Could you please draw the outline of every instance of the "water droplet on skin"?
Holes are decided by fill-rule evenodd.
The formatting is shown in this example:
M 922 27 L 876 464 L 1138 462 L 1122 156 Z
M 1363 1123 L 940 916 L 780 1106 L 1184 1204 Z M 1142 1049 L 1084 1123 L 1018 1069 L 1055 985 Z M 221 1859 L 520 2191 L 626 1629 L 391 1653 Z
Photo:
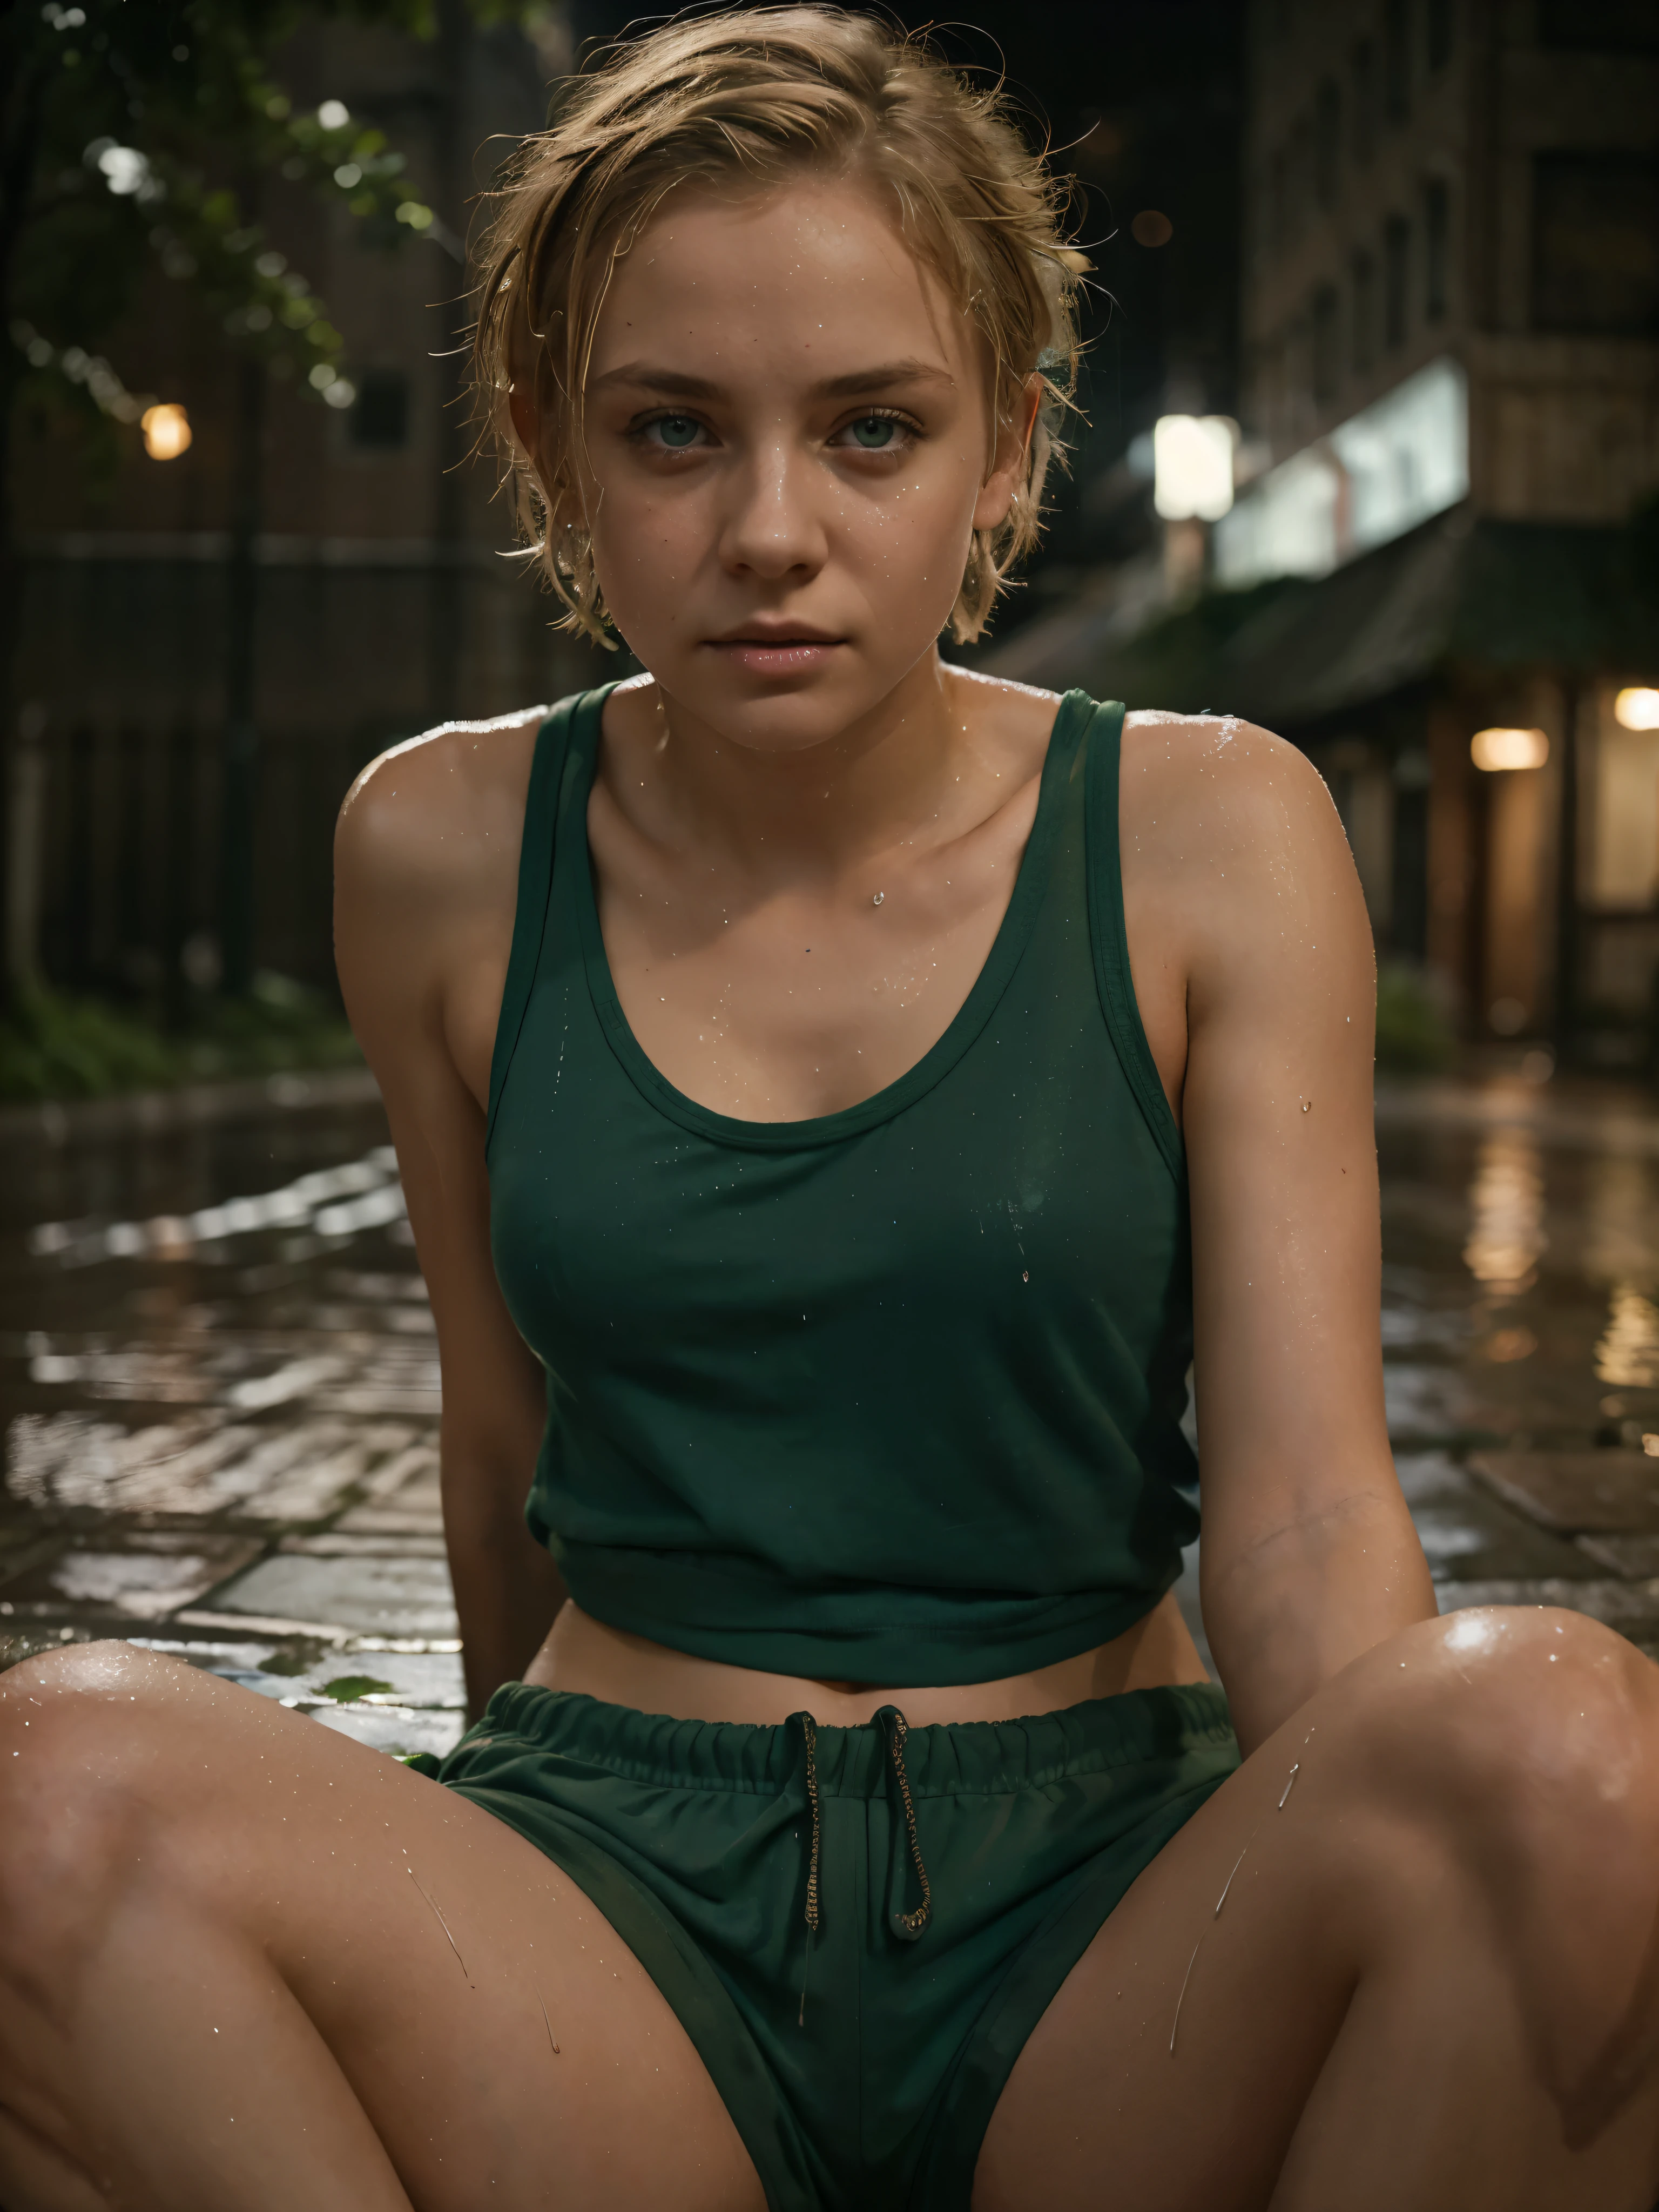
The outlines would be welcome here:
M 1304 1101 L 1301 1109 L 1304 1115 L 1307 1114 L 1310 1109 L 1311 1101 Z
M 1180 2014 L 1184 1998 L 1202 1939 L 1201 1935 L 1199 1943 L 1195 1945 L 1178 1998 L 1172 2026 L 1169 2048 L 1170 2055 L 1174 2055 Z
M 872 895 L 872 904 L 878 907 L 884 902 L 884 893 L 878 891 Z

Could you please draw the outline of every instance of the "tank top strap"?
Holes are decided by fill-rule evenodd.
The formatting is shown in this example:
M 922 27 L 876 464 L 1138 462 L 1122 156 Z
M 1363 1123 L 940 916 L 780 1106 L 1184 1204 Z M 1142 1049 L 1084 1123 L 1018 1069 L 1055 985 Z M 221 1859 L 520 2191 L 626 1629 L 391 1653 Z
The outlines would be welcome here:
M 1085 849 L 1091 944 L 1101 1006 L 1117 1058 L 1150 1131 L 1177 1184 L 1184 1186 L 1186 1171 L 1183 1141 L 1168 1102 L 1139 1016 L 1129 959 L 1123 901 L 1120 811 L 1121 734 L 1126 710 L 1121 701 L 1098 705 L 1085 738 Z
M 567 782 L 565 770 L 574 738 L 586 733 L 589 720 L 597 726 L 609 686 L 568 697 L 553 708 L 538 730 L 526 800 L 513 936 L 491 1061 L 485 1149 L 487 1158 L 506 1081 L 525 1022 L 542 952 L 553 883 L 556 846 Z

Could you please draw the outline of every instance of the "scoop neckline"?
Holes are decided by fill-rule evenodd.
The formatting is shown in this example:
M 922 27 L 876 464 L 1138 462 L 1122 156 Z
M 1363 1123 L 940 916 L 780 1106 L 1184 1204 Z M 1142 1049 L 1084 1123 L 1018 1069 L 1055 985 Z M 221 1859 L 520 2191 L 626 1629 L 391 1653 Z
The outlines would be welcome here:
M 652 1105 L 681 1127 L 723 1144 L 751 1150 L 785 1152 L 832 1144 L 889 1121 L 933 1087 L 958 1060 L 983 1028 L 1018 963 L 1048 881 L 1049 857 L 1060 819 L 1060 795 L 1079 738 L 1097 707 L 1086 692 L 1073 689 L 1062 695 L 1053 720 L 1041 775 L 1037 805 L 1009 900 L 988 955 L 957 1011 L 937 1040 L 902 1073 L 865 1099 L 826 1115 L 781 1121 L 752 1121 L 707 1108 L 672 1085 L 649 1058 L 631 1029 L 617 991 L 602 934 L 586 826 L 588 804 L 598 762 L 604 708 L 615 684 L 587 695 L 591 704 L 578 737 L 578 764 L 564 820 L 580 856 L 574 890 L 585 970 L 593 1005 L 613 1052 L 635 1086 Z

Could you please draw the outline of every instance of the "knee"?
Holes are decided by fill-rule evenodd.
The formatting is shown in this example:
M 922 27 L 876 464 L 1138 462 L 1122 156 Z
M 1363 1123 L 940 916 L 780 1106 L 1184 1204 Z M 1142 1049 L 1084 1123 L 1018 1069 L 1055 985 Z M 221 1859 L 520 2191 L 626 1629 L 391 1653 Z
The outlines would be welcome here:
M 1514 1996 L 1540 2077 L 1558 2101 L 1569 2142 L 1589 2143 L 1654 2069 L 1656 2024 L 1659 2022 L 1659 1671 L 1624 1639 L 1584 1617 L 1548 1608 L 1479 1608 L 1419 1626 L 1367 1656 L 1356 1708 L 1358 1738 L 1374 1773 L 1350 1769 L 1351 1784 L 1382 1808 L 1380 1883 L 1371 1895 L 1406 1906 L 1404 1920 L 1379 1919 L 1384 1944 L 1391 1929 L 1431 1929 L 1437 1948 L 1471 1939 L 1489 1948 Z
M 14 1971 L 27 1972 L 31 1961 L 65 1964 L 65 1947 L 100 1922 L 124 1875 L 139 1862 L 158 1809 L 168 1692 L 194 1671 L 118 1643 L 75 1646 L 26 1662 L 0 1675 L 0 1951 Z
M 1377 1778 L 1401 1807 L 1431 1819 L 1487 1887 L 1505 1890 L 1507 1905 L 1571 1887 L 1580 1899 L 1592 1887 L 1626 1916 L 1639 1911 L 1644 1926 L 1656 1910 L 1654 1859 L 1659 1845 L 1659 1671 L 1625 1639 L 1588 1618 L 1555 1608 L 1485 1607 L 1459 1613 L 1419 1626 L 1382 1647 L 1366 1662 L 1361 1731 Z

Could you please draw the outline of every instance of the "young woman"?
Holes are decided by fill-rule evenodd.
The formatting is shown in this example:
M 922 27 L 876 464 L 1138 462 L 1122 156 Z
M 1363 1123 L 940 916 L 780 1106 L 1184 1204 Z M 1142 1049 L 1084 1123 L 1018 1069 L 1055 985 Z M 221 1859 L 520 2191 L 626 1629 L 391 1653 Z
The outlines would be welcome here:
M 1052 404 L 1071 365 L 1073 271 L 1042 179 L 995 107 L 874 21 L 800 8 L 700 19 L 648 35 L 586 80 L 502 198 L 481 316 L 480 375 L 571 618 L 624 636 L 649 675 L 503 724 L 451 726 L 388 755 L 361 780 L 340 823 L 338 951 L 351 1012 L 384 1086 L 443 1349 L 445 1505 L 477 1724 L 434 1781 L 190 1669 L 110 1645 L 30 1662 L 0 1682 L 0 2195 L 9 2212 L 516 2212 L 917 2207 L 934 2212 L 1647 2209 L 1659 2173 L 1659 1675 L 1625 1643 L 1571 1614 L 1476 1611 L 1443 1623 L 1389 1461 L 1379 1370 L 1370 937 L 1342 836 L 1318 779 L 1292 749 L 1232 721 L 1135 714 L 961 675 L 934 643 L 977 629 L 1034 523 Z M 1208 1683 L 1168 1593 L 1193 1522 L 1178 1419 L 1193 1343 L 1203 1441 L 1205 1617 L 1226 1693 Z

